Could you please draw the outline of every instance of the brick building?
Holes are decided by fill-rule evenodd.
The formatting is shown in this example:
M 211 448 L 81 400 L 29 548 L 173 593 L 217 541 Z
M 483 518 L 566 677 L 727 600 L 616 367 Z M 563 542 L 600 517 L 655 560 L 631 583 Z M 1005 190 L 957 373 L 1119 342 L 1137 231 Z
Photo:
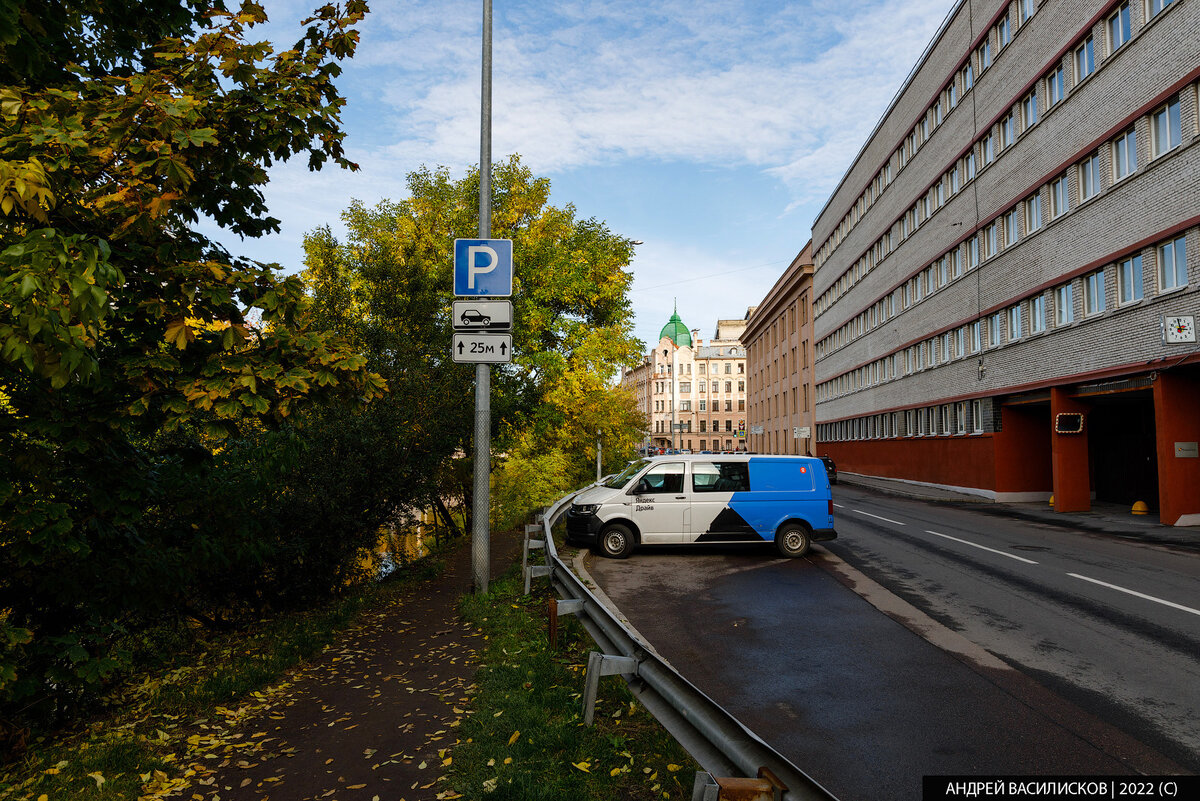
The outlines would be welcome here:
M 817 436 L 843 470 L 956 487 L 1003 500 L 1054 500 L 1060 511 L 1086 510 L 1094 500 L 1149 504 L 1165 524 L 1200 525 L 1200 363 L 1194 331 L 1200 298 L 1200 131 L 1197 90 L 1200 77 L 1200 1 L 959 0 L 813 225 Z
M 747 408 L 747 443 L 749 450 L 759 453 L 814 455 L 812 436 L 812 281 L 813 271 L 811 242 L 809 242 L 749 316 L 742 339 L 746 349 L 748 389 Z

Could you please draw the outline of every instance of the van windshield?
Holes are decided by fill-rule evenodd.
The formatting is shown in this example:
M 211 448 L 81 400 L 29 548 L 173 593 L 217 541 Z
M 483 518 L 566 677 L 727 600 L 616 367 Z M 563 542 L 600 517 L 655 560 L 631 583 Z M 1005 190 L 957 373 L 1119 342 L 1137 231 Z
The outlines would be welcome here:
M 603 485 L 610 488 L 619 489 L 625 487 L 634 476 L 650 463 L 650 459 L 640 459 L 629 464 L 624 470 L 605 481 Z

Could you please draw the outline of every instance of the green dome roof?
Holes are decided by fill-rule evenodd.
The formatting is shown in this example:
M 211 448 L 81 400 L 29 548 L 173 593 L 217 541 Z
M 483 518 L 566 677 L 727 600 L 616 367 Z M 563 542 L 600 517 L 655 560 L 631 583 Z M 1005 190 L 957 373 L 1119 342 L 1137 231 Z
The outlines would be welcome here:
M 690 347 L 692 343 L 690 332 L 684 324 L 678 314 L 676 310 L 668 322 L 663 328 L 660 333 L 660 340 L 664 337 L 670 338 L 677 347 Z

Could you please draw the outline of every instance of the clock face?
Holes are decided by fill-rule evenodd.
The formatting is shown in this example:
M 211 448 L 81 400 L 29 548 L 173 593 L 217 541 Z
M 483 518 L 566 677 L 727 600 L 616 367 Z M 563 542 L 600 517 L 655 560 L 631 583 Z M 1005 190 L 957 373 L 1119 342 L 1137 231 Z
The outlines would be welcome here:
M 1169 343 L 1175 343 L 1196 342 L 1196 332 L 1194 316 L 1164 316 L 1164 340 Z

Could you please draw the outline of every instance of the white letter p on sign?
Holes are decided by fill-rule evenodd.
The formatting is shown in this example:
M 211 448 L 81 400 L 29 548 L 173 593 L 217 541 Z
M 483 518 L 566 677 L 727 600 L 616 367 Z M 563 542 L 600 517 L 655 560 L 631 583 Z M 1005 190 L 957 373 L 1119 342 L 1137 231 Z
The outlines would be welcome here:
M 487 245 L 468 246 L 467 268 L 468 272 L 468 288 L 475 289 L 475 275 L 490 273 L 495 269 L 499 261 L 498 255 L 494 249 Z M 476 265 L 476 253 L 486 254 L 488 258 L 486 266 L 481 267 Z

